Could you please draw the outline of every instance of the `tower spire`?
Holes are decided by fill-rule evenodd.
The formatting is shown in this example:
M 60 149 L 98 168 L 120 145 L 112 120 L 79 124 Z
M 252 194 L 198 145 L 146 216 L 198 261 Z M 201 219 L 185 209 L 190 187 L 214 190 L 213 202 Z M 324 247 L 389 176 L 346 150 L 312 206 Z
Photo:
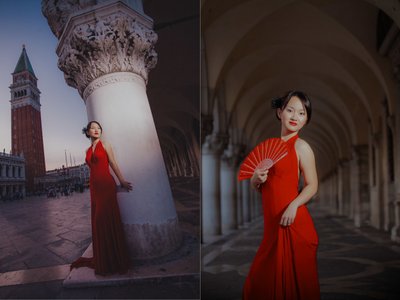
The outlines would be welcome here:
M 35 73 L 34 72 L 28 56 L 26 51 L 25 44 L 23 44 L 22 47 L 22 51 L 16 66 L 14 70 L 13 74 L 23 72 L 23 71 L 27 71 L 31 73 L 32 75 L 36 77 Z

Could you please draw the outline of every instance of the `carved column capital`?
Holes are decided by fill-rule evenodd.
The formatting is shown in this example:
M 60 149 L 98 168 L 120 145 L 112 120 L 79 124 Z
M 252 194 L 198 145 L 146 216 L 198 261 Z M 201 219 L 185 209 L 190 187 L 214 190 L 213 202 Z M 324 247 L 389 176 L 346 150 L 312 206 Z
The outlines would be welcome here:
M 206 136 L 210 135 L 212 133 L 213 129 L 213 117 L 212 115 L 202 114 L 201 117 L 201 143 L 203 144 L 205 141 Z
M 229 140 L 229 135 L 219 134 L 214 133 L 207 136 L 206 135 L 205 141 L 202 148 L 202 152 L 205 154 L 214 154 L 221 155 L 223 150 L 227 147 Z
M 56 51 L 59 57 L 58 66 L 64 73 L 67 84 L 77 89 L 82 97 L 85 89 L 92 81 L 104 75 L 116 72 L 132 72 L 142 77 L 147 83 L 149 69 L 156 67 L 157 55 L 154 48 L 158 36 L 152 29 L 152 20 L 146 16 L 134 10 L 122 2 L 105 2 L 94 6 L 86 5 L 87 9 L 79 10 L 73 5 L 60 13 L 58 26 L 55 18 L 51 19 L 53 23 L 52 29 L 59 38 L 59 44 Z M 68 21 L 62 25 L 68 12 Z M 61 35 L 60 28 L 64 28 Z M 82 1 L 86 4 L 91 1 Z
M 239 165 L 239 163 L 243 160 L 244 152 L 246 148 L 246 145 L 240 144 L 229 144 L 225 150 L 221 158 L 231 167 L 235 167 Z

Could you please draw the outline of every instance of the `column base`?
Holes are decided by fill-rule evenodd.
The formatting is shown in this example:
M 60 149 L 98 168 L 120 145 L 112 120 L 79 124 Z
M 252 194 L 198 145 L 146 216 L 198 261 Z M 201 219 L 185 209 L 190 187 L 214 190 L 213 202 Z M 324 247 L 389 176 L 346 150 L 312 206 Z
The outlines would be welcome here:
M 391 240 L 396 242 L 400 242 L 400 230 L 399 226 L 394 226 L 391 230 Z
M 98 286 L 120 286 L 125 284 L 150 283 L 159 284 L 163 282 L 171 282 L 171 284 L 178 282 L 183 282 L 187 281 L 197 285 L 199 282 L 200 271 L 199 262 L 200 257 L 197 238 L 188 232 L 184 233 L 184 241 L 181 248 L 176 255 L 170 255 L 161 259 L 157 259 L 154 261 L 133 261 L 133 264 L 127 273 L 122 275 L 117 274 L 106 276 L 96 275 L 93 269 L 85 267 L 71 270 L 63 283 L 63 287 L 68 288 L 92 288 Z M 84 253 L 82 257 L 93 257 L 92 245 L 91 243 Z M 196 297 L 195 291 L 193 297 Z M 69 269 L 69 265 L 65 266 Z
M 177 218 L 169 219 L 164 223 L 158 224 L 151 224 L 147 223 L 143 224 L 123 224 L 123 226 L 127 242 L 130 255 L 133 259 L 149 259 L 159 257 L 167 254 L 173 251 L 179 247 L 182 241 L 182 235 Z

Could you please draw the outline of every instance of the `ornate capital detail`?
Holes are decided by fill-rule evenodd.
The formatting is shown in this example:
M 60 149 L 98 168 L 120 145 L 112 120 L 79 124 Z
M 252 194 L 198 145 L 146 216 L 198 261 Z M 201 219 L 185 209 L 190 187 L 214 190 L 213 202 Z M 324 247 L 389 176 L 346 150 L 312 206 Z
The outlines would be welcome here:
M 213 116 L 211 115 L 202 114 L 201 117 L 201 139 L 202 145 L 205 141 L 205 137 L 211 134 L 213 130 Z
M 47 18 L 49 26 L 56 37 L 60 38 L 67 23 L 69 16 L 74 13 L 90 8 L 96 5 L 101 5 L 105 2 L 111 3 L 111 0 L 70 0 L 66 1 L 52 0 L 42 0 L 42 11 L 43 15 Z M 142 14 L 144 14 L 143 10 L 143 6 L 141 0 L 115 0 L 117 1 L 124 2 L 128 6 L 133 8 Z
M 145 83 L 142 77 L 139 76 L 139 75 L 128 72 L 120 72 L 116 73 L 113 73 L 102 76 L 96 79 L 89 84 L 85 89 L 83 93 L 83 97 L 84 101 L 96 90 L 107 85 L 119 82 L 135 82 L 142 85 L 145 89 Z
M 158 36 L 151 28 L 152 22 L 121 2 L 117 2 L 101 6 L 97 5 L 82 11 L 76 11 L 74 6 L 68 21 L 60 38 L 57 53 L 59 57 L 58 66 L 64 73 L 67 84 L 78 89 L 81 96 L 88 85 L 94 80 L 104 75 L 116 72 L 131 72 L 139 75 L 147 82 L 149 69 L 156 67 L 157 55 L 154 48 Z
M 224 161 L 231 167 L 237 167 L 242 159 L 243 159 L 244 151 L 246 147 L 245 145 L 241 144 L 229 144 L 227 148 L 225 150 L 221 158 Z
M 220 155 L 224 149 L 225 149 L 228 144 L 229 138 L 229 136 L 221 134 L 214 134 L 216 133 L 206 136 L 205 141 L 202 148 L 202 152 L 205 154 L 211 154 L 209 153 Z

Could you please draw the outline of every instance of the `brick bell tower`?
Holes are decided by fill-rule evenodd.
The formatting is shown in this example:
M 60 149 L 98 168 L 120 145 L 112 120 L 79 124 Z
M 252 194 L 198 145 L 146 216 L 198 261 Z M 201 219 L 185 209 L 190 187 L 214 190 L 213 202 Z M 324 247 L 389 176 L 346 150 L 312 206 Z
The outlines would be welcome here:
M 23 49 L 13 73 L 12 72 L 13 81 L 9 88 L 11 93 L 11 123 L 12 125 L 11 134 L 12 155 L 18 155 L 23 154 L 26 162 L 26 191 L 32 193 L 34 190 L 34 178 L 38 176 L 44 176 L 46 171 L 45 166 L 44 150 L 42 132 L 40 105 L 40 91 L 37 86 L 37 79 L 30 62 L 24 44 Z

